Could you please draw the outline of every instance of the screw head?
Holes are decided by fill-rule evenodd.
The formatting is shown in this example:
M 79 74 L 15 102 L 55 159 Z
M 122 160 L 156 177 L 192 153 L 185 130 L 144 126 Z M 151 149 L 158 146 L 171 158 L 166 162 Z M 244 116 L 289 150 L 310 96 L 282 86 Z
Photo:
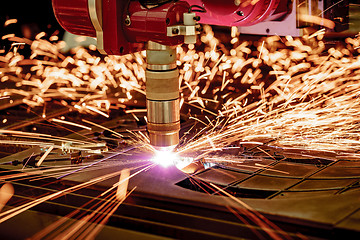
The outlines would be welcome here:
M 179 34 L 179 29 L 175 28 L 173 30 L 172 28 L 172 33 L 175 34 Z
M 124 23 L 126 26 L 130 26 L 131 25 L 131 21 L 130 16 L 126 16 Z
M 244 12 L 242 11 L 238 11 L 236 12 L 238 16 L 244 16 Z
M 193 18 L 195 21 L 199 21 L 200 20 L 200 16 L 196 16 Z

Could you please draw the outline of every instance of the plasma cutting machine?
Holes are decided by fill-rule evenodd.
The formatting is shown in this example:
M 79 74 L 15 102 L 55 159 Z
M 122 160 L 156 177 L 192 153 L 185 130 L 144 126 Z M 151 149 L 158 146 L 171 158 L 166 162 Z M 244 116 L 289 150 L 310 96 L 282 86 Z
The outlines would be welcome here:
M 226 26 L 240 26 L 241 31 L 254 34 L 267 34 L 272 33 L 282 35 L 286 34 L 293 35 L 301 34 L 303 28 L 309 26 L 309 22 L 303 21 L 302 16 L 324 17 L 336 21 L 335 31 L 347 29 L 348 20 L 346 12 L 348 9 L 348 1 L 342 1 L 338 4 L 333 5 L 333 0 L 260 0 L 256 1 L 246 0 L 190 0 L 182 1 L 160 0 L 52 0 L 55 16 L 64 29 L 73 34 L 96 37 L 98 50 L 104 54 L 122 55 L 146 49 L 147 53 L 146 86 L 148 130 L 151 144 L 158 149 L 176 146 L 179 142 L 180 118 L 179 88 L 178 71 L 176 61 L 176 45 L 184 43 L 196 43 L 196 34 L 200 29 L 198 22 L 202 23 Z

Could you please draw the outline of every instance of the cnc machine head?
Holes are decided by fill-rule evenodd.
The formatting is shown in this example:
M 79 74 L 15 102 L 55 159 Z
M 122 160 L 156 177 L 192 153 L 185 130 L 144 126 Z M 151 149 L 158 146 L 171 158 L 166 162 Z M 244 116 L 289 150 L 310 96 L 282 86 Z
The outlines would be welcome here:
M 180 119 L 179 92 L 178 72 L 176 64 L 176 52 L 174 46 L 184 43 L 196 43 L 196 33 L 200 30 L 198 23 L 211 24 L 225 26 L 237 26 L 242 33 L 255 34 L 301 35 L 306 27 L 311 25 L 306 19 L 326 17 L 336 21 L 338 30 L 346 29 L 348 21 L 345 13 L 347 0 L 333 6 L 330 12 L 327 8 L 332 0 L 313 1 L 305 0 L 260 0 L 256 1 L 248 0 L 187 0 L 181 1 L 165 0 L 52 0 L 55 16 L 64 29 L 74 34 L 87 36 L 96 37 L 98 50 L 104 54 L 121 55 L 147 49 L 146 87 L 148 127 L 150 142 L 155 148 L 175 147 L 179 141 Z M 342 14 L 342 18 L 336 18 L 336 13 Z M 335 7 L 338 11 L 333 11 Z

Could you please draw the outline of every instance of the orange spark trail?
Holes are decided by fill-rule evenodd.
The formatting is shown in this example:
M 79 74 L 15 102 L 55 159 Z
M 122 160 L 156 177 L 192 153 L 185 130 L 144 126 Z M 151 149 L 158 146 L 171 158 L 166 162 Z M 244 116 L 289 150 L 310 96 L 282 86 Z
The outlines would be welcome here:
M 14 190 L 13 186 L 9 183 L 5 183 L 0 189 L 0 212 L 1 212 L 3 208 L 13 195 L 14 194 Z

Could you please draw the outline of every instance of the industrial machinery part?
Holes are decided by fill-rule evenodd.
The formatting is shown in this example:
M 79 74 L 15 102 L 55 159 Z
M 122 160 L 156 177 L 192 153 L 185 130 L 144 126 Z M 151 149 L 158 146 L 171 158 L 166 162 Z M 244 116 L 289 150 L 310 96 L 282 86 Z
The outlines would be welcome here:
M 321 19 L 330 19 L 334 24 L 334 29 L 326 28 L 327 32 L 340 32 L 349 29 L 349 0 L 340 1 L 336 0 L 294 0 L 287 3 L 288 12 L 285 16 L 278 19 L 272 19 L 269 21 L 259 23 L 254 26 L 239 26 L 239 32 L 246 34 L 275 35 L 286 36 L 284 35 L 301 36 L 308 33 L 308 30 L 316 30 L 325 26 L 321 26 L 322 23 Z M 310 21 L 304 21 L 307 19 L 318 19 L 320 26 Z
M 306 30 L 313 27 L 318 28 L 322 18 L 331 20 L 334 24 L 334 29 L 326 29 L 329 31 L 340 32 L 349 29 L 349 0 L 337 1 L 339 0 L 261 0 L 257 1 L 243 0 L 223 0 L 220 5 L 218 0 L 188 0 L 189 3 L 204 6 L 206 13 L 200 11 L 198 14 L 201 18 L 200 23 L 212 24 L 224 26 L 238 26 L 240 32 L 244 34 L 275 35 L 283 35 L 300 36 L 306 33 Z M 312 22 L 316 17 L 319 21 L 316 23 Z
M 158 147 L 176 146 L 179 141 L 180 120 L 179 87 L 179 72 L 176 65 L 176 48 L 149 41 L 147 45 L 147 52 L 146 86 L 147 108 L 148 128 L 150 140 L 153 146 Z
M 255 3 L 251 1 L 247 1 L 227 0 L 221 1 L 221 5 L 218 0 L 189 0 L 188 3 L 195 5 L 203 5 L 207 12 L 200 12 L 199 15 L 201 19 L 201 23 L 213 24 L 217 25 L 228 26 L 247 26 L 256 24 L 260 22 L 267 21 L 272 19 L 279 18 L 286 14 L 289 11 L 288 6 L 288 2 L 291 0 L 260 0 Z
M 223 0 L 220 5 L 218 0 L 187 0 L 192 5 L 202 5 L 206 10 L 206 12 L 199 12 L 200 23 L 213 24 L 223 26 L 238 26 L 241 33 L 252 34 L 268 34 L 300 36 L 303 32 L 302 29 L 312 25 L 311 21 L 304 21 L 304 17 L 310 16 L 313 17 L 329 19 L 335 23 L 334 31 L 339 32 L 348 29 L 349 25 L 349 0 L 340 1 L 336 0 L 261 0 L 257 1 L 245 0 Z
M 176 68 L 176 51 L 171 47 L 184 43 L 196 43 L 197 22 L 226 26 L 240 26 L 246 33 L 259 34 L 270 34 L 270 27 L 263 22 L 267 20 L 269 24 L 282 23 L 278 26 L 279 32 L 271 32 L 280 35 L 299 35 L 300 29 L 309 25 L 301 16 L 310 15 L 314 17 L 325 16 L 330 16 L 336 5 L 346 10 L 346 6 L 337 4 L 328 6 L 334 0 L 262 0 L 254 1 L 224 0 L 220 2 L 216 0 L 188 0 L 184 1 L 156 0 L 123 1 L 118 0 L 52 0 L 55 15 L 63 28 L 74 34 L 96 37 L 99 51 L 104 54 L 114 54 L 118 55 L 136 52 L 145 48 L 146 42 L 148 47 L 147 87 L 148 127 L 151 144 L 158 147 L 175 146 L 179 140 L 179 99 L 178 72 Z M 340 31 L 346 28 L 347 17 L 337 17 L 333 16 L 332 21 L 341 21 Z M 284 28 L 283 24 L 288 22 L 294 25 L 297 31 L 291 34 L 291 28 Z
M 148 116 L 148 129 L 151 144 L 156 147 L 163 147 L 176 146 L 179 141 L 180 120 L 178 71 L 176 64 L 176 50 L 174 46 L 184 43 L 196 43 L 197 19 L 195 13 L 191 12 L 191 6 L 186 1 L 122 1 L 112 0 L 108 1 L 96 0 L 53 0 L 53 6 L 56 17 L 62 26 L 71 33 L 96 37 L 99 51 L 105 54 L 124 54 L 143 50 L 146 43 L 147 51 L 146 89 Z
M 166 45 L 174 46 L 183 43 L 184 38 L 181 34 L 169 36 L 167 34 L 167 27 L 178 25 L 183 25 L 183 13 L 188 14 L 190 6 L 186 1 L 159 1 L 158 6 L 150 8 L 143 7 L 142 2 L 137 1 L 99 0 L 53 0 L 53 7 L 56 18 L 64 29 L 73 34 L 93 37 L 97 37 L 97 46 L 100 52 L 104 54 L 109 54 L 120 55 L 138 51 L 144 50 L 146 41 L 154 41 Z M 195 30 L 195 25 L 191 27 Z

